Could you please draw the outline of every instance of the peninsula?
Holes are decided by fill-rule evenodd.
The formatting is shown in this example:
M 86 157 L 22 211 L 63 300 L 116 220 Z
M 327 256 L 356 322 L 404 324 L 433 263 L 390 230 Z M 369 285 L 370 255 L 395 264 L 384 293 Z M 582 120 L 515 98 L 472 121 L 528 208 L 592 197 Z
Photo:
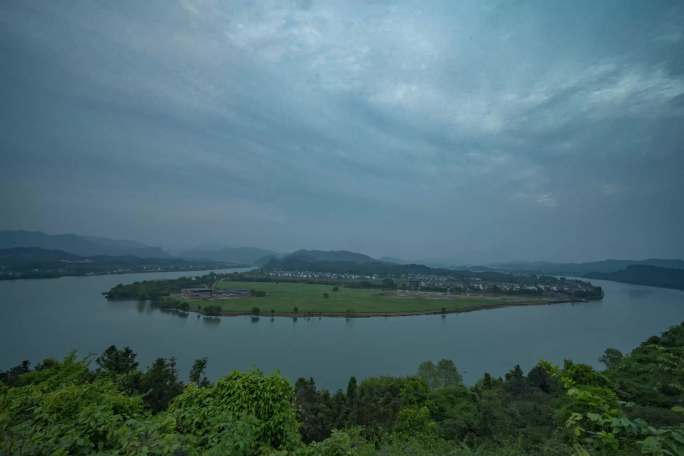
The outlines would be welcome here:
M 234 315 L 307 317 L 315 316 L 350 317 L 397 316 L 457 313 L 511 306 L 540 305 L 565 302 L 582 302 L 603 297 L 601 288 L 584 281 L 533 275 L 435 269 L 420 265 L 394 265 L 350 252 L 331 252 L 301 251 L 268 263 L 260 269 L 243 273 L 209 274 L 201 277 L 139 282 L 114 287 L 105 294 L 109 300 L 148 300 L 158 307 L 186 312 L 192 311 L 208 315 Z

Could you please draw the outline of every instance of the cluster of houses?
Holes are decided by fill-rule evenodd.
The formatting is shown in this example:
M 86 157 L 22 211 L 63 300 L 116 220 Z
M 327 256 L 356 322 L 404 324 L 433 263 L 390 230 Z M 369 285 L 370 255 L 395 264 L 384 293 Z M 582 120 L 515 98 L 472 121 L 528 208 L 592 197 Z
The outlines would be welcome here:
M 349 273 L 342 273 L 307 271 L 271 271 L 266 274 L 273 279 L 312 281 L 369 282 L 378 284 L 390 279 L 396 288 L 410 290 L 440 291 L 450 293 L 488 293 L 561 295 L 586 297 L 600 294 L 600 288 L 594 287 L 591 283 L 579 280 L 559 279 L 553 277 L 529 275 L 507 275 L 506 280 L 499 280 L 485 274 L 478 276 L 473 273 L 454 275 L 420 274 L 409 274 L 398 276 L 390 276 L 373 274 L 369 275 Z
M 578 280 L 557 279 L 548 277 L 538 278 L 534 276 L 521 276 L 518 282 L 509 281 L 487 280 L 480 277 L 470 277 L 466 278 L 460 277 L 420 274 L 418 275 L 410 275 L 406 281 L 407 288 L 415 290 L 426 289 L 436 289 L 457 292 L 475 292 L 508 293 L 516 294 L 520 293 L 541 294 L 561 294 L 572 295 L 584 293 L 591 294 L 597 290 L 591 283 Z
M 380 279 L 380 276 L 374 274 L 368 275 L 349 273 L 335 273 L 327 272 L 305 271 L 271 271 L 266 274 L 270 277 L 275 278 L 302 280 L 329 280 L 352 281 L 359 281 L 366 280 L 371 281 Z

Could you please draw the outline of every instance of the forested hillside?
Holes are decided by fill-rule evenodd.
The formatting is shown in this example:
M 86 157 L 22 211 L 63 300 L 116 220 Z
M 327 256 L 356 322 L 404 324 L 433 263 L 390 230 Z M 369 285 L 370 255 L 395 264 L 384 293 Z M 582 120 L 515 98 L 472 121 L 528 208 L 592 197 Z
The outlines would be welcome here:
M 595 273 L 587 274 L 585 277 L 603 280 L 610 280 L 618 282 L 659 287 L 678 289 L 684 289 L 684 269 L 666 268 L 644 265 L 629 265 L 626 269 L 610 273 Z
M 211 384 L 204 375 L 206 359 L 196 360 L 186 385 L 177 378 L 174 359 L 159 359 L 144 371 L 139 368 L 134 351 L 112 347 L 95 359 L 80 359 L 73 353 L 61 361 L 46 359 L 32 369 L 27 362 L 0 374 L 0 454 L 17 455 L 117 454 L 136 455 L 399 455 L 507 455 L 684 455 L 684 323 L 651 338 L 626 355 L 609 348 L 601 358 L 607 369 L 599 372 L 587 365 L 566 361 L 562 367 L 542 361 L 526 374 L 516 365 L 501 379 L 486 374 L 475 385 L 465 386 L 455 365 L 449 360 L 422 363 L 414 376 L 369 378 L 359 382 L 351 378 L 345 391 L 331 392 L 317 389 L 312 379 L 299 379 L 294 386 L 278 374 L 266 375 L 258 371 L 235 372 Z

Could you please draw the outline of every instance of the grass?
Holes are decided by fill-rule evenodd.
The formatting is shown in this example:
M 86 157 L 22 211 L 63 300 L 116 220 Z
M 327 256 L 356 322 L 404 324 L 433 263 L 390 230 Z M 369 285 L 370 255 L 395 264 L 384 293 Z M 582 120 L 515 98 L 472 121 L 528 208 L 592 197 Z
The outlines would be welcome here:
M 549 302 L 543 298 L 535 297 L 491 296 L 453 296 L 439 298 L 424 296 L 398 296 L 392 292 L 384 292 L 378 289 L 360 289 L 340 287 L 338 291 L 333 291 L 333 286 L 314 284 L 280 282 L 244 282 L 222 281 L 216 284 L 218 288 L 245 288 L 265 291 L 267 296 L 232 299 L 198 300 L 187 300 L 191 310 L 199 310 L 199 307 L 219 306 L 224 314 L 250 314 L 257 307 L 261 316 L 268 316 L 272 312 L 277 315 L 301 315 L 308 314 L 364 316 L 379 315 L 396 315 L 469 311 L 508 306 L 543 304 Z

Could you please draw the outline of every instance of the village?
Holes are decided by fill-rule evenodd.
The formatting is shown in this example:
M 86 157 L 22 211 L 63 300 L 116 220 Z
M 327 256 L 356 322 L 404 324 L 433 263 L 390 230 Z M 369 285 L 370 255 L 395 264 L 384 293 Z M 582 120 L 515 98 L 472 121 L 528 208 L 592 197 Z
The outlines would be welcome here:
M 564 296 L 582 298 L 594 298 L 602 296 L 602 289 L 586 281 L 528 274 L 523 275 L 482 273 L 470 272 L 451 275 L 421 274 L 388 275 L 343 273 L 311 271 L 269 271 L 265 275 L 272 280 L 324 282 L 338 282 L 354 286 L 384 287 L 405 290 L 442 292 L 452 294 L 488 294 Z

